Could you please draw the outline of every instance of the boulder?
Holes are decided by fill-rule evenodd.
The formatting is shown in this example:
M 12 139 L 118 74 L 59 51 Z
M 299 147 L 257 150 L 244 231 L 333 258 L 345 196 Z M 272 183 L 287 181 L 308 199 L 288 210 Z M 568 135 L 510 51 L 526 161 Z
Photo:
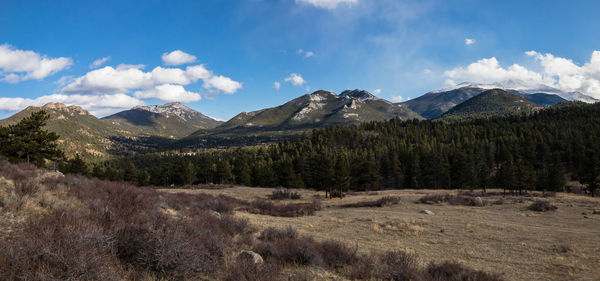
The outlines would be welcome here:
M 484 205 L 483 201 L 481 197 L 475 197 L 473 203 L 474 201 L 474 205 L 479 207 L 484 206 Z
M 586 211 L 581 214 L 588 216 L 589 215 L 591 215 L 595 213 L 591 211 L 590 211 Z
M 434 215 L 434 213 L 432 211 L 428 210 L 424 210 L 420 211 L 420 213 L 428 215 Z
M 594 210 L 593 213 L 596 214 L 600 214 L 600 210 Z
M 244 259 L 252 261 L 255 264 L 262 264 L 264 261 L 261 255 L 255 252 L 247 250 L 244 250 L 238 255 L 238 259 Z

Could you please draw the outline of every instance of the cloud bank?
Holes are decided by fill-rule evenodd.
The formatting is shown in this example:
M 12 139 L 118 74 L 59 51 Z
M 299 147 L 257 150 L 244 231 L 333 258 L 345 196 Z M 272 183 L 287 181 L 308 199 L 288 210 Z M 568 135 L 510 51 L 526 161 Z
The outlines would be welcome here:
M 464 67 L 459 67 L 446 71 L 443 75 L 448 79 L 446 83 L 451 86 L 464 81 L 489 84 L 498 83 L 510 84 L 514 89 L 538 89 L 548 87 L 555 88 L 564 92 L 580 92 L 597 99 L 600 98 L 600 51 L 594 51 L 591 56 L 590 60 L 581 65 L 577 64 L 570 59 L 557 57 L 549 53 L 544 54 L 536 51 L 529 51 L 524 54 L 534 59 L 533 70 L 518 64 L 503 67 L 495 57 L 487 58 L 479 60 Z
M 65 69 L 72 65 L 72 59 L 64 57 L 56 58 L 51 58 L 32 51 L 15 49 L 12 45 L 4 44 L 0 46 L 0 82 L 16 83 L 21 81 L 34 79 L 39 80 L 43 79 L 55 73 Z

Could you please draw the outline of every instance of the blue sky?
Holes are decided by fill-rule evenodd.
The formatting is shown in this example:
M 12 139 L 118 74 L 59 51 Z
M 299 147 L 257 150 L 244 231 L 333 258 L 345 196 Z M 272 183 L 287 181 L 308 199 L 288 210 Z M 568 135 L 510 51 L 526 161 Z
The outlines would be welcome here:
M 549 86 L 565 91 L 578 91 L 600 99 L 600 1 L 459 1 L 427 0 L 415 1 L 393 0 L 251 0 L 155 1 L 49 1 L 3 0 L 0 4 L 0 117 L 5 117 L 29 105 L 40 105 L 51 100 L 80 105 L 100 116 L 141 104 L 159 104 L 171 101 L 182 101 L 187 105 L 210 116 L 226 120 L 239 113 L 278 105 L 303 94 L 319 89 L 331 90 L 338 93 L 346 89 L 366 89 L 385 99 L 399 101 L 462 82 L 493 83 L 511 80 L 523 87 Z

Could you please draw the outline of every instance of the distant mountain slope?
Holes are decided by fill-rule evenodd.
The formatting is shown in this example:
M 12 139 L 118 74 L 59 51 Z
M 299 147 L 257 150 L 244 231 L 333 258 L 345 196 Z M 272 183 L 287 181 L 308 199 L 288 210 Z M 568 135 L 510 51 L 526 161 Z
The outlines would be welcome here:
M 563 93 L 555 89 L 542 89 L 537 92 L 534 90 L 517 90 L 489 85 L 479 84 L 463 83 L 454 88 L 429 92 L 417 98 L 397 104 L 403 105 L 418 113 L 423 117 L 431 119 L 440 117 L 444 113 L 459 104 L 485 91 L 492 89 L 501 89 L 514 94 L 519 95 L 541 106 L 551 106 L 561 102 L 580 99 L 589 102 L 594 102 L 593 98 L 583 95 L 577 95 L 577 93 Z M 567 99 L 559 96 L 563 95 L 573 99 Z M 545 90 L 549 92 L 542 92 Z
M 521 96 L 510 93 L 500 89 L 494 89 L 485 91 L 454 107 L 441 116 L 445 119 L 490 117 L 493 116 L 506 116 L 512 114 L 524 112 L 532 112 L 543 108 L 543 107 L 528 100 Z
M 194 134 L 195 135 L 252 132 L 302 130 L 335 125 L 345 125 L 356 124 L 367 121 L 386 120 L 398 117 L 403 119 L 422 118 L 417 114 L 406 107 L 395 105 L 385 100 L 378 98 L 366 91 L 358 90 L 348 90 L 338 95 L 331 92 L 320 90 L 311 94 L 307 94 L 276 107 L 264 109 L 252 112 L 242 112 L 230 120 L 212 130 L 202 130 Z
M 433 91 L 414 99 L 413 99 L 398 104 L 402 105 L 414 111 L 424 117 L 430 119 L 440 117 L 441 115 L 455 106 L 485 91 L 485 89 L 474 87 L 464 87 L 462 88 L 454 89 L 447 91 Z
M 520 95 L 522 96 L 535 104 L 548 107 L 548 106 L 552 106 L 562 102 L 566 102 L 569 101 L 559 96 L 554 94 L 538 93 L 533 93 L 535 94 L 530 94 Z
M 53 132 L 57 133 L 60 137 L 58 141 L 60 148 L 65 151 L 66 155 L 71 156 L 78 154 L 84 157 L 97 157 L 102 158 L 108 156 L 107 151 L 111 149 L 113 144 L 107 137 L 117 134 L 115 128 L 108 123 L 99 119 L 80 107 L 76 106 L 67 106 L 61 103 L 49 103 L 41 107 L 36 107 L 30 106 L 6 119 L 0 121 L 0 125 L 4 126 L 17 123 L 22 119 L 31 115 L 31 113 L 41 110 L 45 111 L 50 115 L 50 119 L 47 123 L 46 129 Z
M 163 105 L 145 106 L 139 106 L 102 118 L 102 119 L 123 130 L 123 134 L 132 134 L 140 136 L 159 136 L 171 138 L 178 138 L 186 136 L 200 129 L 211 129 L 223 123 L 211 118 L 184 105 L 176 102 Z

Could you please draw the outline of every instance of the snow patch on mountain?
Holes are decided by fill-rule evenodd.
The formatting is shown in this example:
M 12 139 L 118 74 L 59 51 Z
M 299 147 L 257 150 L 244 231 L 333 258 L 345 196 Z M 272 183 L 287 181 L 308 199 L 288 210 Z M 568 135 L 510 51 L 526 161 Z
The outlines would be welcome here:
M 200 113 L 178 102 L 172 102 L 174 103 L 169 103 L 162 105 L 141 106 L 137 106 L 132 109 L 144 110 L 155 113 L 160 114 L 164 114 L 167 118 L 171 115 L 177 116 L 185 120 L 190 120 L 197 116 Z

